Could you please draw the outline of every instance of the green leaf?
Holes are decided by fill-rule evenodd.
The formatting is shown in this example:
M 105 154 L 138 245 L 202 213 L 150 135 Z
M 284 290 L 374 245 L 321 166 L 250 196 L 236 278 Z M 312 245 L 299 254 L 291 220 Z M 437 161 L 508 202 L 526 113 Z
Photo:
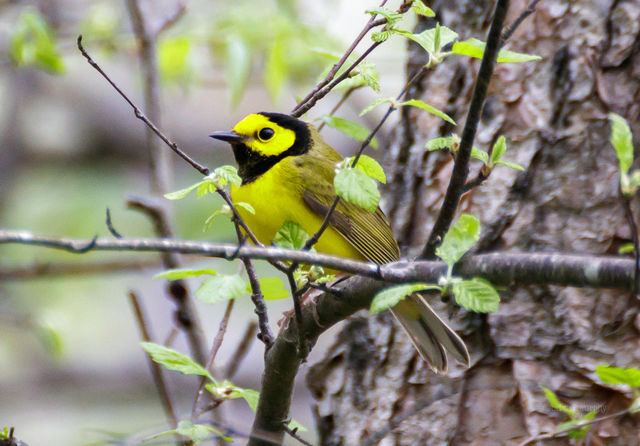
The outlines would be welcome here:
M 516 163 L 510 162 L 503 160 L 498 160 L 495 165 L 501 165 L 520 171 L 524 171 L 524 167 Z
M 384 31 L 375 32 L 371 34 L 371 37 L 372 41 L 377 42 L 383 42 L 387 40 L 393 35 L 393 31 L 391 30 L 382 30 Z
M 213 225 L 215 218 L 221 215 L 225 215 L 229 218 L 233 218 L 233 213 L 231 209 L 228 205 L 224 204 L 221 208 L 215 211 L 206 219 L 204 223 L 203 232 L 209 231 Z
M 272 100 L 275 102 L 279 97 L 281 90 L 287 79 L 287 74 L 288 68 L 285 51 L 286 47 L 286 41 L 283 36 L 278 36 L 273 42 L 268 51 L 265 64 L 264 75 L 265 84 Z
M 575 426 L 576 428 L 569 431 L 567 434 L 570 437 L 577 440 L 582 440 L 590 430 L 591 424 L 583 425 L 584 423 L 594 419 L 596 414 L 597 414 L 598 410 L 594 410 L 589 412 L 580 418 L 571 420 L 561 424 L 557 426 L 557 430 L 564 430 Z
M 208 178 L 211 178 L 211 180 L 220 182 L 220 187 L 225 186 L 228 182 L 239 188 L 242 184 L 242 180 L 238 174 L 237 170 L 234 166 L 228 165 L 224 165 L 215 169 L 212 174 L 210 174 Z
M 308 430 L 308 429 L 301 424 L 301 423 L 294 419 L 292 419 L 289 423 L 287 427 L 291 430 L 294 430 L 298 432 L 304 432 Z
M 10 433 L 10 431 L 8 427 L 6 426 L 4 426 L 2 430 L 0 432 L 0 439 L 9 439 Z
M 50 311 L 38 315 L 35 319 L 35 335 L 44 348 L 46 352 L 55 358 L 59 358 L 62 356 L 64 349 L 64 344 L 63 339 L 60 333 L 60 329 L 62 325 L 54 313 Z
M 216 382 L 211 375 L 206 369 L 189 357 L 177 351 L 159 344 L 148 342 L 143 342 L 139 345 L 150 355 L 153 361 L 161 365 L 167 369 L 177 371 L 183 374 L 198 375 L 205 377 L 214 382 Z
M 610 141 L 616 152 L 618 159 L 621 173 L 627 173 L 633 162 L 633 153 L 632 136 L 631 131 L 627 122 L 622 116 L 614 113 L 610 113 L 609 118 L 611 125 Z
M 215 185 L 211 175 L 208 177 L 206 177 L 204 182 L 197 187 L 196 192 L 196 197 L 199 198 L 208 194 L 216 192 L 216 183 Z M 214 181 L 217 181 L 220 185 L 220 179 Z
M 374 159 L 366 155 L 361 155 L 356 164 L 355 168 L 361 171 L 372 178 L 386 185 L 386 176 L 384 171 L 381 165 Z M 348 157 L 345 164 L 347 166 L 351 166 L 352 162 L 352 158 Z
M 376 314 L 393 307 L 406 297 L 416 292 L 426 290 L 435 290 L 442 291 L 441 287 L 435 285 L 423 283 L 416 283 L 412 284 L 407 284 L 389 287 L 377 293 L 370 305 L 370 314 Z
M 385 103 L 393 103 L 395 99 L 389 98 L 378 98 L 363 110 L 359 115 L 361 117 L 368 113 L 378 106 Z
M 620 254 L 624 254 L 633 253 L 635 249 L 633 243 L 627 243 L 622 245 L 621 245 L 618 250 L 619 255 Z
M 452 284 L 452 291 L 458 304 L 471 311 L 482 313 L 494 312 L 498 310 L 499 301 L 500 301 L 498 293 L 491 283 L 481 278 L 474 278 L 470 280 L 461 280 Z
M 442 244 L 436 250 L 436 255 L 451 267 L 476 243 L 480 235 L 480 222 L 475 216 L 468 214 L 462 214 L 454 226 L 452 226 L 444 237 Z
M 426 6 L 425 6 L 422 0 L 415 0 L 412 5 L 412 8 L 414 12 L 418 15 L 420 15 L 428 17 L 435 17 L 435 15 L 434 11 L 430 8 Z
M 144 439 L 144 441 L 158 438 L 164 436 L 177 434 L 187 437 L 195 443 L 199 443 L 210 439 L 212 433 L 225 441 L 233 442 L 233 439 L 225 435 L 217 429 L 211 426 L 200 424 L 194 424 L 189 421 L 184 420 L 179 422 L 177 428 L 175 429 L 164 431 L 148 437 Z
M 477 159 L 483 162 L 484 164 L 488 164 L 489 160 L 489 158 L 488 153 L 473 146 L 471 152 L 470 157 L 474 159 Z
M 164 197 L 170 200 L 176 200 L 181 199 L 188 195 L 189 193 L 198 188 L 202 185 L 208 183 L 208 180 L 203 180 L 186 188 L 176 191 L 164 194 Z
M 14 62 L 19 66 L 27 66 L 31 65 L 36 66 L 52 74 L 62 74 L 65 70 L 64 62 L 55 47 L 55 39 L 53 31 L 44 18 L 37 10 L 28 8 L 19 16 L 11 35 L 9 53 Z
M 241 395 L 245 400 L 254 413 L 257 409 L 259 398 L 259 392 L 255 390 L 251 389 L 240 389 Z
M 507 149 L 506 142 L 506 138 L 501 135 L 495 142 L 492 150 L 491 161 L 491 165 L 497 164 L 495 163 L 502 158 Z
M 158 65 L 162 78 L 166 80 L 175 80 L 184 77 L 188 70 L 187 62 L 190 49 L 190 42 L 188 38 L 183 37 L 162 38 L 158 45 Z
M 400 103 L 397 105 L 404 106 L 406 105 L 415 107 L 420 108 L 428 112 L 437 116 L 453 125 L 457 125 L 456 122 L 445 113 L 419 99 L 412 99 Z
M 452 53 L 480 59 L 483 57 L 486 43 L 474 38 L 468 39 L 469 40 L 454 42 L 452 49 Z M 541 56 L 519 53 L 503 49 L 499 51 L 497 58 L 497 63 L 516 63 L 536 60 L 540 60 Z
M 351 72 L 352 76 L 339 84 L 340 88 L 345 90 L 358 88 L 364 86 L 368 86 L 376 92 L 380 93 L 379 74 L 376 66 L 371 62 L 364 60 Z
M 362 142 L 368 137 L 371 132 L 369 129 L 357 123 L 346 119 L 328 115 L 324 115 L 319 118 L 329 126 L 352 138 Z M 375 137 L 371 141 L 371 145 L 374 149 L 378 149 L 378 143 Z
M 285 287 L 283 282 L 281 278 L 277 277 L 268 277 L 259 279 L 260 286 L 265 300 L 280 300 L 285 299 L 289 297 L 289 292 Z M 248 282 L 247 287 L 247 292 L 251 294 L 252 290 L 250 285 Z
M 209 279 L 205 280 L 195 292 L 196 298 L 208 304 L 214 304 L 219 302 L 237 298 L 246 294 L 247 287 L 247 283 L 242 277 L 236 274 L 230 275 L 219 275 Z
M 419 44 L 424 49 L 433 57 L 443 47 L 454 41 L 454 40 L 458 38 L 458 34 L 445 26 L 439 26 L 440 45 L 438 51 L 434 51 L 436 32 L 436 27 L 424 31 L 418 34 L 414 34 L 408 31 L 402 30 L 394 30 L 394 32 L 412 40 Z
M 256 213 L 254 208 L 249 203 L 243 202 L 238 202 L 233 205 L 237 208 L 243 209 L 244 210 L 253 215 Z
M 454 144 L 458 145 L 460 141 L 460 136 L 453 134 L 448 136 L 434 138 L 430 140 L 425 144 L 425 148 L 429 151 L 433 151 L 437 150 L 446 149 L 454 151 L 452 148 Z
M 382 7 L 375 7 L 364 12 L 372 15 L 381 15 L 387 19 L 387 26 L 390 26 L 396 23 L 402 19 L 402 14 L 390 9 Z
M 309 234 L 297 223 L 290 221 L 286 221 L 275 235 L 273 242 L 277 247 L 288 249 L 302 249 L 309 238 Z
M 217 271 L 213 269 L 209 268 L 195 269 L 190 269 L 187 268 L 183 269 L 172 269 L 161 272 L 153 276 L 153 278 L 161 278 L 171 280 L 177 280 L 186 278 L 191 277 L 195 277 L 203 275 L 217 275 Z
M 555 409 L 560 411 L 566 414 L 572 418 L 576 415 L 576 411 L 575 411 L 561 402 L 553 391 L 541 385 L 540 386 L 542 390 L 543 390 L 548 401 L 550 406 Z
M 602 382 L 617 385 L 627 385 L 632 388 L 636 388 L 640 387 L 640 370 L 637 368 L 622 368 L 605 365 L 598 365 L 596 368 L 596 373 Z
M 232 105 L 237 105 L 244 93 L 248 80 L 251 69 L 251 52 L 250 45 L 241 38 L 237 36 L 231 36 L 225 47 L 225 60 L 226 78 L 230 93 L 230 101 Z
M 375 212 L 378 206 L 380 195 L 376 182 L 369 176 L 360 170 L 348 167 L 338 170 L 334 178 L 334 185 L 337 195 L 349 202 L 357 205 L 370 212 Z

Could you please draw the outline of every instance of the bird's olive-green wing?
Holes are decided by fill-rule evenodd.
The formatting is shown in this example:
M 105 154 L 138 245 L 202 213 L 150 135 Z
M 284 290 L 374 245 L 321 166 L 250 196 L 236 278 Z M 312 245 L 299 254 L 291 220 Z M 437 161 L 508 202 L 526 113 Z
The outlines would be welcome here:
M 399 257 L 399 251 L 398 246 L 385 215 L 379 207 L 375 212 L 370 212 L 356 205 L 341 200 L 331 217 L 330 224 L 353 246 L 368 260 L 381 264 L 396 261 Z M 313 169 L 305 169 L 304 179 L 303 200 L 310 209 L 321 217 L 325 216 L 336 197 L 333 185 L 334 163 L 316 159 L 312 161 Z

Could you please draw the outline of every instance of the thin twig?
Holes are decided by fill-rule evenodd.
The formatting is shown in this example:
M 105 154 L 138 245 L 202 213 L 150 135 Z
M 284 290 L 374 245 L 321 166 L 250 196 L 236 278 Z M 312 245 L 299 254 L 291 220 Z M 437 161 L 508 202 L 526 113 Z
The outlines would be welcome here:
M 208 168 L 198 163 L 178 147 L 176 143 L 168 139 L 156 126 L 134 103 L 102 69 L 92 58 L 87 52 L 82 45 L 82 35 L 79 35 L 77 39 L 77 45 L 79 50 L 91 66 L 99 72 L 118 93 L 132 108 L 136 117 L 141 120 L 179 156 L 202 174 L 206 176 L 211 172 Z
M 106 215 L 105 220 L 106 218 L 106 224 L 107 228 L 112 235 L 116 238 L 122 238 L 122 236 L 115 228 L 113 224 L 110 210 L 107 206 L 106 211 Z
M 178 420 L 172 399 L 169 393 L 164 377 L 164 373 L 162 368 L 159 364 L 152 360 L 149 355 L 145 355 L 148 363 L 155 386 L 172 429 L 175 429 L 178 423 Z M 152 338 L 149 332 L 149 326 L 143 309 L 137 294 L 133 291 L 129 291 L 128 295 L 140 332 L 141 339 L 145 342 L 153 342 Z M 180 442 L 185 445 L 189 442 Z
M 367 33 L 373 28 L 386 23 L 386 19 L 375 19 L 375 15 L 372 15 L 365 26 L 335 65 L 331 69 L 322 81 L 318 83 L 311 92 L 296 105 L 292 111 L 291 115 L 296 117 L 301 116 L 305 112 L 298 112 L 301 108 L 319 94 L 322 88 L 329 84 L 339 70 Z M 379 6 L 379 7 L 383 7 L 388 0 L 383 0 Z M 346 70 L 347 76 L 348 73 L 353 67 Z M 316 99 L 314 103 L 318 100 Z
M 14 280 L 37 279 L 59 276 L 101 274 L 117 272 L 129 272 L 133 270 L 141 270 L 160 267 L 161 263 L 157 260 L 149 261 L 115 260 L 117 261 L 89 262 L 85 262 L 76 264 L 68 263 L 69 264 L 62 263 L 58 264 L 52 263 L 38 263 L 30 265 L 13 267 L 4 267 L 0 266 L 0 280 Z
M 284 428 L 285 432 L 300 443 L 306 446 L 313 446 L 313 444 L 307 441 L 297 434 L 297 430 L 296 430 L 289 428 L 285 423 Z
M 457 151 L 453 170 L 442 206 L 427 242 L 421 254 L 421 258 L 430 259 L 434 258 L 436 248 L 449 228 L 455 216 L 466 182 L 471 151 L 495 63 L 500 44 L 500 34 L 509 4 L 509 0 L 498 0 L 490 30 L 485 50 L 476 81 L 472 99 L 462 135 L 460 145 Z
M 230 317 L 235 303 L 235 299 L 229 299 L 227 305 L 225 312 L 219 326 L 218 331 L 214 339 L 206 366 L 206 370 L 213 371 L 215 359 L 224 339 Z M 191 418 L 192 422 L 196 422 L 198 416 L 197 411 L 199 402 L 205 390 L 205 386 L 207 379 L 204 375 L 201 379 L 192 407 Z M 214 397 L 214 404 L 218 398 Z
M 591 420 L 584 420 L 572 426 L 554 432 L 533 436 L 520 443 L 518 446 L 525 446 L 538 441 L 551 439 L 561 437 L 567 435 L 571 431 L 579 429 L 606 420 L 623 416 L 630 412 L 629 408 L 628 408 L 615 413 L 595 418 Z
M 224 375 L 227 379 L 232 380 L 239 368 L 242 361 L 248 352 L 256 336 L 258 325 L 255 321 L 250 321 L 247 326 L 239 344 L 237 345 L 236 349 L 232 355 L 226 368 Z
M 506 27 L 502 33 L 501 40 L 501 46 L 512 36 L 515 31 L 525 19 L 536 11 L 536 7 L 540 0 L 533 0 L 528 6 L 526 10 L 522 12 L 519 16 L 513 23 Z
M 170 28 L 175 24 L 185 15 L 186 11 L 186 6 L 184 3 L 180 3 L 177 9 L 158 29 L 155 33 L 156 37 L 160 36 L 163 33 Z

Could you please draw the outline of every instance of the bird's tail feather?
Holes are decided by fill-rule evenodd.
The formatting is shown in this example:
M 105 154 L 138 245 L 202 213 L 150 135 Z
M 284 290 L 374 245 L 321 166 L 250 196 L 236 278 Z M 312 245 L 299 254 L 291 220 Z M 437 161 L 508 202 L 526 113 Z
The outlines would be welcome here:
M 434 311 L 422 296 L 413 293 L 411 296 L 403 300 L 391 310 L 393 314 L 407 332 L 412 342 L 422 357 L 435 373 L 447 373 L 447 351 L 458 361 L 469 366 L 470 360 L 468 351 L 463 341 Z

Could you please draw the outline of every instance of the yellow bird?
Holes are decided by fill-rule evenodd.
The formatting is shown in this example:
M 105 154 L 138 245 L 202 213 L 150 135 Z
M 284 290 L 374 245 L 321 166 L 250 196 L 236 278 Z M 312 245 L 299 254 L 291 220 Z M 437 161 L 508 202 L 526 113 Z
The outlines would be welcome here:
M 209 136 L 231 144 L 242 182 L 242 186 L 230 188 L 233 201 L 248 203 L 255 209 L 254 215 L 239 207 L 240 214 L 261 242 L 268 245 L 285 222 L 289 221 L 297 223 L 310 235 L 317 231 L 336 196 L 333 184 L 336 164 L 344 158 L 325 142 L 313 125 L 284 114 L 263 112 L 247 116 L 230 131 L 217 132 Z M 326 229 L 315 246 L 317 251 L 349 258 L 372 261 L 381 264 L 399 260 L 399 249 L 386 217 L 379 207 L 374 213 L 341 199 Z M 432 309 L 422 296 L 413 293 L 390 310 L 407 332 L 421 356 L 435 372 L 445 373 L 447 369 L 447 351 L 460 362 L 469 365 L 469 354 L 463 341 Z

